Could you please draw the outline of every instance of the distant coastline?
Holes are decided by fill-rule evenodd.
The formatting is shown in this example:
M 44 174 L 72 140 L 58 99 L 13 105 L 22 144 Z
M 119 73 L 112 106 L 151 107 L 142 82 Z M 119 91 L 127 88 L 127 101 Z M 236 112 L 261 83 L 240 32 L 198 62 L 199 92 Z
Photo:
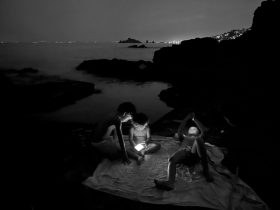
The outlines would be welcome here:
M 181 40 L 160 41 L 156 41 L 152 40 L 152 41 L 147 40 L 144 42 L 140 42 L 142 41 L 133 38 L 129 38 L 125 40 L 113 41 L 84 41 L 68 40 L 64 40 L 48 41 L 44 40 L 24 41 L 10 41 L 2 40 L 0 41 L 0 45 L 3 44 L 80 44 L 89 44 L 108 43 L 118 43 L 139 44 L 145 44 L 143 43 L 150 44 L 180 44 Z M 221 34 L 210 36 L 210 37 L 219 40 L 217 41 L 235 39 L 239 37 L 243 34 L 251 30 L 251 28 L 244 28 L 242 29 L 234 29 L 230 31 Z M 186 40 L 191 40 L 189 39 L 183 39 Z
M 120 40 L 119 43 L 143 43 L 141 41 L 131 38 L 129 38 L 125 40 Z

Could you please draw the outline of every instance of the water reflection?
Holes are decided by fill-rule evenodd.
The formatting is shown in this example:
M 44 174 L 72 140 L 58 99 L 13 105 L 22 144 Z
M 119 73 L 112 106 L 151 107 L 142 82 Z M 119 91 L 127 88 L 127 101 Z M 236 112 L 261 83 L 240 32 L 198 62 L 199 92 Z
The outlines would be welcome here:
M 158 96 L 161 90 L 168 88 L 167 84 L 157 82 L 153 82 L 141 84 L 132 83 L 128 82 L 121 82 L 105 80 L 87 75 L 87 82 L 92 82 L 95 84 L 96 88 L 101 90 L 101 94 L 94 94 L 75 103 L 75 104 L 67 106 L 57 111 L 51 113 L 45 114 L 41 114 L 42 117 L 47 119 L 63 121 L 69 121 L 90 123 L 94 123 L 101 119 L 103 115 L 116 109 L 119 104 L 125 101 L 130 101 L 135 104 L 137 110 L 145 113 L 149 116 L 151 124 L 153 122 L 169 111 L 171 110 L 166 104 L 161 101 Z

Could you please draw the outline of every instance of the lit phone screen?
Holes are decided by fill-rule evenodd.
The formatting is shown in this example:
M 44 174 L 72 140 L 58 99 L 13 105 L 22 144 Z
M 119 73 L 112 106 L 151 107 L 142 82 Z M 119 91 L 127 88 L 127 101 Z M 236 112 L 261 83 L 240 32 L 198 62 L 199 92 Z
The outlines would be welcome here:
M 138 151 L 142 150 L 144 147 L 142 144 L 139 144 L 135 146 L 135 149 Z

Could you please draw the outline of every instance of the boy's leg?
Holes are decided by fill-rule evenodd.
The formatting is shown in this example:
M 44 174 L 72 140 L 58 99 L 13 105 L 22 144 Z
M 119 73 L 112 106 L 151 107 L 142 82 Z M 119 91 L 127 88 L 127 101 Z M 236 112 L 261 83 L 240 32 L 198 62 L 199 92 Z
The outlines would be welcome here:
M 205 146 L 203 146 L 205 145 L 200 143 L 202 142 L 199 142 L 198 147 L 196 149 L 196 153 L 201 155 L 200 158 L 203 170 L 203 174 L 205 177 L 207 181 L 207 182 L 211 182 L 213 181 L 213 177 L 211 175 L 209 171 L 208 158 Z
M 207 181 L 208 182 L 212 182 L 214 180 L 212 176 L 209 171 L 209 167 L 207 157 L 206 155 L 201 157 L 201 162 L 203 169 L 203 174 L 205 177 Z
M 168 180 L 170 183 L 174 185 L 176 174 L 176 167 L 178 163 L 180 163 L 187 158 L 187 151 L 183 150 L 181 150 L 177 151 L 169 160 L 168 169 Z
M 139 155 L 138 155 L 133 151 L 131 150 L 133 149 L 127 148 L 126 153 L 127 151 L 128 156 L 133 159 L 136 160 L 138 159 Z
M 144 153 L 144 154 L 148 154 L 157 152 L 161 147 L 162 146 L 158 143 L 151 143 L 147 145 L 147 148 L 145 148 Z
M 176 174 L 176 165 L 184 160 L 187 156 L 187 151 L 183 150 L 179 150 L 174 154 L 173 155 L 169 160 L 167 175 L 168 178 L 167 181 L 154 180 L 157 187 L 164 190 L 172 190 L 174 187 L 175 180 Z
M 127 148 L 127 153 L 129 157 L 137 161 L 137 164 L 140 165 L 143 160 L 144 162 L 144 158 L 141 156 L 137 154 L 133 151 L 131 151 L 133 150 L 129 148 L 128 150 Z

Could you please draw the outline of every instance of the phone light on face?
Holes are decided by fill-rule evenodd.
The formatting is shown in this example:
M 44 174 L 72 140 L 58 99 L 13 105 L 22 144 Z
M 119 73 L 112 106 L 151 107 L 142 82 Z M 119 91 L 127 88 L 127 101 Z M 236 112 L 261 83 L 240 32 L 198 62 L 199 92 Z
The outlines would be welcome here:
M 135 148 L 137 151 L 141 151 L 144 147 L 143 144 L 139 144 L 135 146 Z

